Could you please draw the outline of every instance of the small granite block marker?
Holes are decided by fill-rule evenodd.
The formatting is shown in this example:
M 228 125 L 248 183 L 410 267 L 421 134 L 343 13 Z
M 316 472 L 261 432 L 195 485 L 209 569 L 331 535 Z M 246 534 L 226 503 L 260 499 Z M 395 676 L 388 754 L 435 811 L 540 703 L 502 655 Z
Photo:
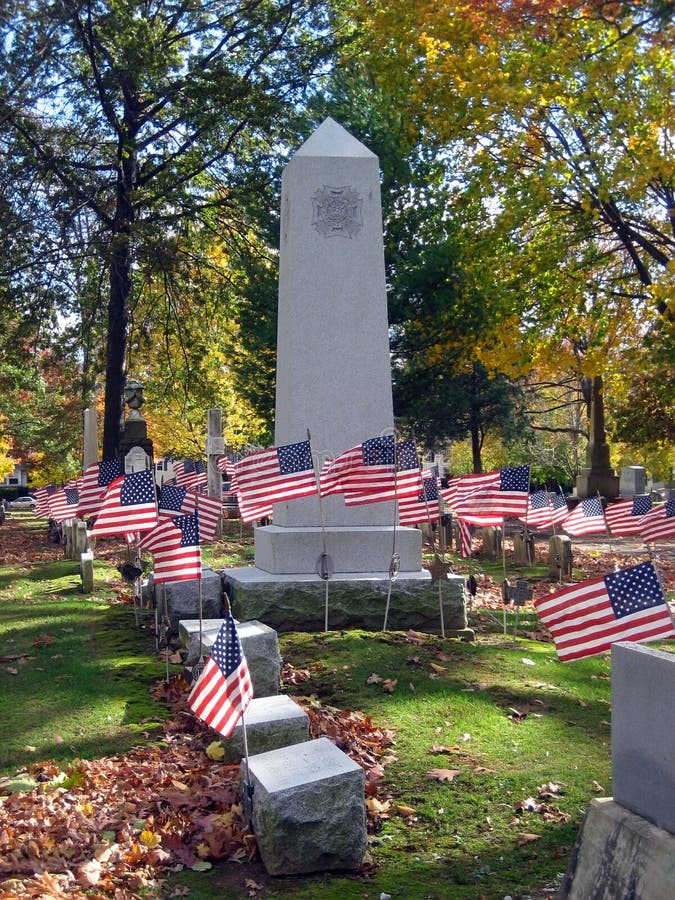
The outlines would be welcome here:
M 337 869 L 356 869 L 361 865 L 367 846 L 366 820 L 364 794 L 365 776 L 363 769 L 325 737 L 249 757 L 248 766 L 253 790 L 251 822 L 264 865 L 271 875 L 290 875 Z M 246 764 L 243 760 L 240 768 L 244 796 L 246 792 Z
M 200 585 L 198 579 L 180 581 L 164 582 L 155 586 L 152 573 L 150 573 L 144 594 L 153 597 L 160 619 L 166 619 L 170 634 L 177 634 L 180 620 L 190 618 L 199 621 L 199 595 Z M 206 566 L 202 567 L 201 590 L 202 619 L 223 617 L 223 593 L 220 575 Z
M 612 780 L 614 800 L 626 808 L 675 835 L 675 655 L 629 642 L 617 642 L 612 645 Z
M 563 535 L 554 535 L 549 540 L 548 560 L 549 576 L 552 580 L 561 580 L 565 578 L 571 578 L 573 569 L 573 562 L 572 543 L 570 537 Z
M 243 719 L 239 720 L 229 738 L 223 742 L 226 763 L 238 763 L 245 754 L 244 731 L 245 725 L 249 756 L 309 741 L 309 716 L 296 702 L 286 695 L 253 698 L 246 709 Z
M 277 634 L 275 630 L 257 620 L 237 622 L 237 630 L 250 673 L 255 698 L 278 695 L 279 690 L 282 661 L 279 651 Z M 198 619 L 180 620 L 179 625 L 179 634 L 182 646 L 187 649 L 186 666 L 192 666 L 199 660 L 200 654 L 208 656 L 224 619 L 202 619 L 201 640 L 201 648 L 199 637 L 200 628 Z
M 94 556 L 93 551 L 87 550 L 80 555 L 80 569 L 82 582 L 81 587 L 82 593 L 89 594 L 93 592 L 94 588 L 94 571 L 93 564 Z

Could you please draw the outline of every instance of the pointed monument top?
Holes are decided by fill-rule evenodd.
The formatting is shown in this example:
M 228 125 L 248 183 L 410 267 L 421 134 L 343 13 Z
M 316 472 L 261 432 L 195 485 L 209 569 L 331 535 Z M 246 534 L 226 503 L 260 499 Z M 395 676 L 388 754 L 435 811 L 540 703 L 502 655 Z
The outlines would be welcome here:
M 331 117 L 327 117 L 323 122 L 302 145 L 294 155 L 298 156 L 327 157 L 366 157 L 371 158 L 376 155 L 357 140 Z

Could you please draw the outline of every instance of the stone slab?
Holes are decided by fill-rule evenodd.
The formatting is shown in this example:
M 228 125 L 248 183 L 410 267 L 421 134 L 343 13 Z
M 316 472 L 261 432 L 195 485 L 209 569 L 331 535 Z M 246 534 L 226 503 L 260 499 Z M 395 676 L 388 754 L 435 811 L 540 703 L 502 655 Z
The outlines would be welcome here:
M 248 766 L 252 796 L 250 819 L 264 865 L 271 875 L 290 875 L 337 869 L 355 869 L 361 865 L 367 848 L 366 816 L 364 795 L 365 773 L 361 767 L 325 737 L 249 757 Z M 242 794 L 246 796 L 247 764 L 241 762 Z
M 254 697 L 259 698 L 277 695 L 279 690 L 282 661 L 279 651 L 277 631 L 257 620 L 237 622 L 237 630 L 251 676 Z M 182 646 L 187 649 L 186 666 L 192 666 L 199 660 L 200 654 L 208 656 L 223 622 L 222 618 L 202 620 L 201 648 L 200 646 L 199 620 L 180 620 L 179 625 L 179 636 Z
M 644 467 L 640 466 L 625 466 L 620 471 L 620 495 L 624 498 L 631 498 L 635 496 L 644 495 L 646 492 L 646 471 Z
M 626 809 L 612 798 L 592 799 L 572 854 L 559 896 L 560 900 L 671 900 L 675 895 L 675 836 Z
M 571 538 L 565 535 L 554 535 L 549 538 L 548 547 L 548 565 L 549 575 L 555 580 L 561 580 L 565 578 L 571 578 L 573 573 L 573 555 Z
M 149 597 L 157 611 L 158 620 L 166 620 L 169 635 L 178 634 L 180 621 L 190 619 L 200 620 L 199 579 L 169 582 L 155 585 L 152 572 L 151 572 L 143 589 L 143 598 Z M 223 617 L 223 590 L 220 574 L 207 567 L 203 567 L 201 581 L 201 613 L 202 619 Z
M 298 574 L 316 574 L 325 541 L 326 552 L 330 558 L 332 570 L 335 574 L 360 572 L 369 573 L 379 568 L 383 573 L 388 572 L 391 559 L 394 536 L 394 526 L 312 527 L 289 527 L 277 525 L 270 525 L 255 529 L 255 567 L 273 574 L 289 575 Z M 417 572 L 421 571 L 422 545 L 422 533 L 416 528 L 396 527 L 396 550 L 400 557 L 400 571 L 405 572 Z M 374 507 L 380 504 L 366 504 Z
M 301 707 L 286 694 L 266 697 L 254 698 L 249 704 L 229 738 L 223 741 L 226 763 L 238 763 L 245 755 L 245 749 L 247 744 L 249 756 L 304 742 L 309 740 L 309 717 Z M 244 738 L 244 727 L 246 731 L 246 744 Z
M 623 806 L 675 835 L 675 655 L 631 642 L 617 642 L 612 645 L 612 725 L 611 730 L 612 752 L 612 782 L 614 799 Z
M 241 620 L 256 619 L 264 622 L 279 632 L 325 630 L 326 586 L 328 590 L 328 629 L 355 628 L 378 631 L 383 629 L 390 581 L 379 573 L 336 574 L 327 583 L 317 576 L 273 575 L 253 567 L 222 570 L 234 614 Z M 390 630 L 416 630 L 441 634 L 441 603 L 445 635 L 472 639 L 473 633 L 468 627 L 462 576 L 450 575 L 447 581 L 439 583 L 432 584 L 429 571 L 400 575 L 392 586 L 386 625 Z

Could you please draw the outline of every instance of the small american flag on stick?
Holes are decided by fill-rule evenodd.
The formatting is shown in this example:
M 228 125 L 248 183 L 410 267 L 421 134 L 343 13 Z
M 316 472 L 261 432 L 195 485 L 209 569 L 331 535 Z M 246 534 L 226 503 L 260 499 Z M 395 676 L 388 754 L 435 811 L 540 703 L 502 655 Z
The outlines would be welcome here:
M 198 717 L 225 737 L 229 737 L 253 696 L 253 691 L 250 674 L 233 617 L 229 614 L 225 619 L 214 642 L 210 655 L 198 679 L 192 688 L 188 697 L 189 705 Z

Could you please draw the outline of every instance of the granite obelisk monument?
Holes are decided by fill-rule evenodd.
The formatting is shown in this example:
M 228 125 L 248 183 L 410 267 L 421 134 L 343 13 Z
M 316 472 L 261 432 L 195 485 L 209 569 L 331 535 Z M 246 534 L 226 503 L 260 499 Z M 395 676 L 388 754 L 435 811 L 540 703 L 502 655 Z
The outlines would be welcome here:
M 393 433 L 393 415 L 378 157 L 329 117 L 300 148 L 284 170 L 282 184 L 275 445 L 284 445 L 305 439 L 309 430 L 313 453 L 320 469 L 323 460 L 373 437 Z M 390 564 L 395 511 L 392 502 L 345 506 L 342 494 L 323 499 L 321 510 L 316 496 L 274 506 L 273 525 L 256 530 L 256 566 L 273 573 L 315 573 L 324 538 L 335 573 L 387 571 Z M 421 570 L 421 535 L 417 529 L 399 528 L 396 536 L 402 571 Z
M 393 434 L 394 428 L 378 157 L 329 117 L 301 146 L 285 168 L 282 180 L 275 437 L 276 447 L 310 439 L 317 472 L 325 460 L 374 437 Z M 438 584 L 432 587 L 430 573 L 422 567 L 422 535 L 418 529 L 396 526 L 393 501 L 346 507 L 342 494 L 322 499 L 315 496 L 273 505 L 273 524 L 255 529 L 255 567 L 226 571 L 236 616 L 260 618 L 273 627 L 307 628 L 319 623 L 326 571 L 321 562 L 328 558 L 332 626 L 380 627 L 384 608 L 383 595 L 391 592 L 390 567 L 395 552 L 398 558 L 397 598 L 392 596 L 392 627 L 402 626 L 438 630 Z M 444 589 L 456 612 L 445 617 L 449 629 L 460 630 L 467 625 L 460 578 L 452 576 Z M 307 614 L 301 619 L 294 618 L 302 604 Z

